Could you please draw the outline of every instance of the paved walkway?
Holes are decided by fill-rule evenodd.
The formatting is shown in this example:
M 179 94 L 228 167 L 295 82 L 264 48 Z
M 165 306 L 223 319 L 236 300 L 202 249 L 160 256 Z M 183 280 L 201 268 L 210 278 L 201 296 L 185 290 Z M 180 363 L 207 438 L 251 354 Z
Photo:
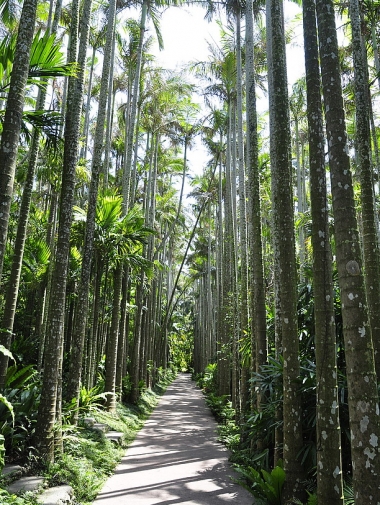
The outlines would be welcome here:
M 181 374 L 168 388 L 155 410 L 126 453 L 124 457 L 95 500 L 94 505 L 224 505 L 231 503 L 242 505 L 252 505 L 253 497 L 248 491 L 232 482 L 230 476 L 234 474 L 228 462 L 228 452 L 216 439 L 216 424 L 205 402 L 202 394 L 191 380 L 189 375 Z

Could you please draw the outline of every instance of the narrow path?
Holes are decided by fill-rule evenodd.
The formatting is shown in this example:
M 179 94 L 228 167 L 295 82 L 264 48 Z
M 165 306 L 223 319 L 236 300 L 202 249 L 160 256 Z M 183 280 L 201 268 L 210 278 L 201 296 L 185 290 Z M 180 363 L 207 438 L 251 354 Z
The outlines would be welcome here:
M 168 388 L 155 410 L 128 450 L 112 476 L 108 480 L 93 505 L 224 505 L 231 503 L 242 505 L 252 505 L 253 497 L 243 488 L 232 482 L 230 475 L 235 475 L 228 462 L 228 451 L 216 439 L 216 424 L 205 402 L 202 394 L 191 380 L 189 375 L 181 374 Z

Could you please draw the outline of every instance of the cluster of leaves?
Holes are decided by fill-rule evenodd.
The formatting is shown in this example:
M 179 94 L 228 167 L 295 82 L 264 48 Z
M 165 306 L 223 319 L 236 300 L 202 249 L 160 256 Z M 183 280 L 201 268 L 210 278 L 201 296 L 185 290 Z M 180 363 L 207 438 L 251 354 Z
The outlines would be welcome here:
M 39 390 L 38 383 L 35 379 L 36 374 L 31 365 L 19 368 L 16 364 L 8 367 L 5 379 L 5 385 L 0 396 L 0 472 L 5 463 L 5 456 L 6 452 L 18 455 L 25 452 L 27 448 L 31 452 L 30 441 L 33 431 L 33 425 L 35 413 L 34 406 L 38 406 L 39 394 Z M 10 351 L 0 345 L 0 352 L 8 357 L 9 359 L 14 361 L 14 357 Z
M 196 381 L 198 386 L 202 389 L 205 394 L 212 392 L 216 392 L 216 381 L 217 363 L 208 364 L 204 372 L 199 374 L 194 377 Z
M 250 466 L 246 468 L 239 466 L 234 467 L 244 477 L 243 486 L 255 496 L 258 505 L 282 505 L 282 490 L 285 480 L 285 472 L 281 461 L 279 461 L 277 466 L 270 472 L 263 469 L 259 471 Z
M 18 495 L 13 495 L 9 494 L 6 490 L 0 488 L 0 503 L 6 505 L 37 505 L 36 497 L 33 494 L 29 493 L 24 494 L 22 497 L 16 496 Z
M 171 359 L 176 367 L 183 372 L 188 372 L 190 369 L 192 364 L 193 334 L 190 313 L 184 315 L 184 311 L 180 310 L 174 312 L 172 318 L 174 319 L 171 330 L 168 336 L 171 355 Z

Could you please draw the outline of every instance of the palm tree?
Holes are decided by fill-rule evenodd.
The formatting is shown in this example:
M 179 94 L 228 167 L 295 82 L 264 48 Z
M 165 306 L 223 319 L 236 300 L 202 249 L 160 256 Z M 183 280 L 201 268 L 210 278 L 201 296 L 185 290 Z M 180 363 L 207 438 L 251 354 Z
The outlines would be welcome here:
M 303 214 L 306 210 L 306 189 L 304 168 L 301 162 L 300 143 L 300 130 L 301 122 L 305 114 L 305 103 L 306 99 L 305 92 L 305 79 L 299 79 L 293 86 L 289 102 L 292 118 L 294 122 L 294 130 L 295 138 L 294 140 L 296 153 L 297 185 L 297 212 L 301 219 Z M 300 268 L 300 278 L 301 282 L 304 282 L 305 278 L 303 271 L 305 262 L 305 232 L 302 223 L 298 228 L 298 241 Z
M 251 341 L 252 370 L 259 373 L 260 366 L 266 363 L 267 355 L 266 318 L 265 295 L 263 264 L 262 237 L 259 170 L 258 155 L 258 142 L 256 96 L 256 85 L 254 69 L 253 7 L 253 1 L 246 1 L 246 83 L 247 149 L 248 197 L 249 204 L 248 208 L 249 224 L 251 277 L 251 306 L 252 318 Z M 262 401 L 258 397 L 258 404 Z
M 239 332 L 238 313 L 238 296 L 237 233 L 236 178 L 236 161 L 237 157 L 235 152 L 236 136 L 236 54 L 231 48 L 231 38 L 229 33 L 221 28 L 222 39 L 225 46 L 221 49 L 209 44 L 211 56 L 209 62 L 199 62 L 194 65 L 197 74 L 210 83 L 205 90 L 206 103 L 210 101 L 209 97 L 217 97 L 225 102 L 226 114 L 228 124 L 227 129 L 225 167 L 225 179 L 226 187 L 224 203 L 224 224 L 222 253 L 223 251 L 223 259 L 221 263 L 223 282 L 221 287 L 222 299 L 221 311 L 225 316 L 221 321 L 222 327 L 219 341 L 218 380 L 218 394 L 227 395 L 233 394 L 234 407 L 237 399 L 238 376 L 237 357 L 237 344 Z M 233 373 L 230 375 L 230 355 L 232 360 Z M 231 388 L 230 376 L 234 381 Z
M 16 163 L 20 134 L 25 94 L 30 62 L 30 52 L 33 40 L 36 18 L 37 0 L 25 0 L 23 6 L 19 23 L 17 39 L 6 109 L 3 124 L 0 147 L 0 204 L 2 211 L 0 217 L 0 279 L 2 274 L 9 222 L 9 216 L 12 197 Z
M 41 128 L 35 127 L 33 131 L 29 155 L 28 171 L 23 190 L 18 221 L 17 232 L 13 250 L 12 267 L 5 298 L 5 304 L 1 327 L 6 335 L 0 335 L 0 341 L 6 348 L 10 347 L 17 301 L 23 257 L 27 231 L 35 172 L 38 157 Z M 53 77 L 72 74 L 71 66 L 64 64 L 63 55 L 60 51 L 58 45 L 55 41 L 55 36 L 47 34 L 41 38 L 37 35 L 34 39 L 31 50 L 31 67 L 29 71 L 29 78 L 32 70 L 34 76 L 41 72 L 45 78 L 49 76 Z M 47 82 L 40 82 L 40 92 L 37 107 L 37 112 L 43 107 L 46 94 L 44 88 Z M 8 359 L 5 355 L 0 360 L 0 386 L 5 378 Z
M 69 78 L 68 92 L 67 113 L 65 117 L 65 138 L 59 222 L 55 260 L 52 275 L 52 284 L 55 288 L 52 293 L 48 310 L 49 325 L 45 353 L 45 369 L 52 372 L 44 374 L 36 428 L 36 443 L 41 455 L 45 456 L 47 461 L 54 461 L 54 435 L 60 436 L 59 430 L 53 431 L 56 420 L 59 428 L 61 421 L 60 417 L 56 418 L 57 407 L 60 403 L 59 392 L 59 372 L 61 365 L 66 288 L 72 217 L 73 200 L 75 184 L 75 174 L 78 158 L 81 110 L 83 98 L 85 61 L 86 57 L 92 0 L 86 0 L 83 6 L 81 21 L 81 34 L 78 59 L 76 50 L 79 30 L 79 2 L 73 2 L 72 7 L 71 42 L 71 62 L 78 62 L 78 76 Z
M 348 392 L 348 401 L 351 436 L 351 455 L 353 466 L 353 486 L 357 503 L 374 502 L 379 501 L 380 495 L 379 482 L 372 476 L 380 474 L 380 456 L 376 450 L 379 430 L 378 396 L 372 339 L 366 309 L 364 282 L 361 263 L 361 251 L 357 226 L 352 179 L 349 159 L 339 63 L 337 58 L 338 48 L 333 2 L 329 0 L 316 0 L 324 104 L 329 157 L 338 277 L 341 296 Z M 372 442 L 374 434 L 377 442 Z
M 178 0 L 168 0 L 164 1 L 158 0 L 151 2 L 148 0 L 143 0 L 141 8 L 139 42 L 136 57 L 135 76 L 133 85 L 131 109 L 130 108 L 129 123 L 127 133 L 125 140 L 125 158 L 123 176 L 123 189 L 124 203 L 126 210 L 133 202 L 130 197 L 132 179 L 131 175 L 132 171 L 133 145 L 136 131 L 136 120 L 138 113 L 138 107 L 140 91 L 140 78 L 142 69 L 144 41 L 147 17 L 150 15 L 154 25 L 160 47 L 163 47 L 163 42 L 159 28 L 159 18 L 157 10 L 158 6 L 179 5 Z
M 317 38 L 315 4 L 314 0 L 303 0 L 303 19 L 305 58 L 310 167 L 310 192 L 312 223 L 314 309 L 315 319 L 315 349 L 317 384 L 317 414 L 316 425 L 318 450 L 317 455 L 317 494 L 319 503 L 343 505 L 342 463 L 337 373 L 334 297 L 332 278 L 332 255 L 329 234 L 328 210 L 325 167 L 325 143 L 323 125 L 318 47 Z
M 103 26 L 101 30 L 96 30 L 90 27 L 89 44 L 92 48 L 92 52 L 88 82 L 87 89 L 87 97 L 85 109 L 85 118 L 83 127 L 84 137 L 83 145 L 81 150 L 80 158 L 86 158 L 87 156 L 88 140 L 89 136 L 90 118 L 91 104 L 92 86 L 94 71 L 96 60 L 96 53 L 98 49 L 104 45 L 105 41 L 105 31 Z
M 71 353 L 68 393 L 69 398 L 76 398 L 78 403 L 81 384 L 81 368 L 88 308 L 88 301 L 93 250 L 93 243 L 95 228 L 96 207 L 102 160 L 104 132 L 110 77 L 111 59 L 113 52 L 116 5 L 116 1 L 111 1 L 108 5 L 108 18 L 106 40 L 103 61 L 103 66 L 98 111 L 94 141 L 94 149 L 92 161 L 91 180 L 88 202 L 85 239 L 83 254 L 81 278 L 78 290 L 78 300 Z
M 299 456 L 303 444 L 301 422 L 302 417 L 298 378 L 299 374 L 299 354 L 298 325 L 296 307 L 297 303 L 296 284 L 297 286 L 294 229 L 290 130 L 289 121 L 289 105 L 287 87 L 283 7 L 282 0 L 269 0 L 271 58 L 268 72 L 271 76 L 269 82 L 269 109 L 271 117 L 270 126 L 272 189 L 273 234 L 276 236 L 275 241 L 276 248 L 274 253 L 277 258 L 279 269 L 279 284 L 280 296 L 283 367 L 283 431 L 284 435 L 283 450 L 284 467 L 286 478 L 284 497 L 288 499 L 302 495 L 301 485 L 302 475 L 302 468 Z
M 367 54 L 362 33 L 362 27 L 359 3 L 355 0 L 351 0 L 349 6 L 352 31 L 352 42 L 354 70 L 356 133 L 355 135 L 358 169 L 360 181 L 363 236 L 362 234 L 365 283 L 370 326 L 375 352 L 375 364 L 377 376 L 380 377 L 380 274 L 378 232 L 376 225 L 376 218 L 375 199 L 373 181 L 373 172 L 371 160 L 371 141 L 369 115 L 370 109 L 370 94 L 368 88 L 368 73 Z

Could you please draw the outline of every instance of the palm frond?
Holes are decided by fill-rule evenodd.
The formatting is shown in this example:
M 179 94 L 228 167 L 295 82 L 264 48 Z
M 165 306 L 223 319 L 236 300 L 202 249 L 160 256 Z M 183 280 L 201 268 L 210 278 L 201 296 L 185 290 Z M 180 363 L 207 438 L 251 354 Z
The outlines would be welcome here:
M 17 21 L 17 14 L 15 8 L 14 2 L 13 2 L 9 0 L 1 0 L 0 3 L 0 17 L 1 21 L 5 26 L 9 28 L 13 28 L 15 25 Z
M 16 39 L 15 35 L 8 35 L 1 41 L 0 46 L 0 93 L 6 90 L 8 86 L 13 62 Z
M 38 79 L 42 77 L 46 78 L 64 76 L 75 75 L 76 71 L 76 66 L 71 63 L 69 64 L 65 63 L 65 55 L 61 52 L 62 44 L 56 42 L 56 38 L 55 34 L 44 34 L 42 37 L 39 30 L 34 38 L 31 50 L 29 76 L 29 82 L 40 86 L 45 84 Z

